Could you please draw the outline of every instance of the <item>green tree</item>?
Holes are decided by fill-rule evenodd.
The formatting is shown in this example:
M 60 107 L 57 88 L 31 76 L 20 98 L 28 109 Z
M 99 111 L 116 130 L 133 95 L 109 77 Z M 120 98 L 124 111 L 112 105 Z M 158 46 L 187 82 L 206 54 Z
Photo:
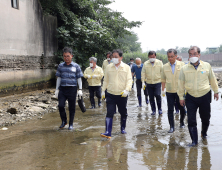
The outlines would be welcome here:
M 114 1 L 108 0 L 46 0 L 40 0 L 45 14 L 49 14 L 57 17 L 58 23 L 57 33 L 58 41 L 58 46 L 59 50 L 57 55 L 62 59 L 62 50 L 64 46 L 68 46 L 72 48 L 74 52 L 74 59 L 83 69 L 88 66 L 88 58 L 92 56 L 97 56 L 100 65 L 104 57 L 105 52 L 109 51 L 116 48 L 121 48 L 120 42 L 117 42 L 117 39 L 131 34 L 130 29 L 134 27 L 139 27 L 142 23 L 138 21 L 134 22 L 135 21 L 130 22 L 122 16 L 122 13 L 113 11 L 106 6 L 110 4 Z
M 126 52 L 133 52 L 140 51 L 140 52 L 142 51 L 141 47 L 141 43 L 140 42 L 136 42 L 138 41 L 138 37 L 136 33 L 132 32 L 131 33 L 129 36 L 128 34 L 126 35 L 122 38 L 117 38 L 117 40 L 116 40 L 118 44 L 120 44 L 122 50 Z
M 167 54 L 167 51 L 166 50 L 162 48 L 161 50 L 157 50 L 156 53 L 162 54 L 165 55 Z
M 219 47 L 219 52 L 222 52 L 222 43 Z

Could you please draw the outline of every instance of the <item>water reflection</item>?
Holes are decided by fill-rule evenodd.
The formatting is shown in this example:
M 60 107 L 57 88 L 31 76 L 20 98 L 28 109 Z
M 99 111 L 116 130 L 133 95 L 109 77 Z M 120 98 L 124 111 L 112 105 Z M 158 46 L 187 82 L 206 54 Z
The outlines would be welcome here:
M 106 113 L 105 102 L 102 108 L 93 110 L 88 110 L 83 114 L 77 109 L 75 120 L 75 131 L 71 132 L 67 130 L 58 130 L 58 125 L 60 124 L 59 113 L 51 113 L 47 115 L 41 120 L 26 122 L 22 124 L 10 127 L 8 131 L 0 131 L 0 155 L 1 169 L 16 169 L 18 166 L 21 169 L 76 169 L 80 170 L 91 169 L 107 169 L 111 170 L 120 169 L 120 170 L 131 169 L 135 170 L 158 169 L 220 169 L 220 160 L 222 139 L 221 124 L 222 119 L 221 112 L 222 107 L 214 101 L 212 103 L 212 113 L 211 125 L 209 129 L 209 139 L 203 141 L 199 136 L 199 146 L 192 148 L 186 147 L 186 144 L 190 142 L 190 138 L 187 128 L 183 129 L 179 129 L 179 115 L 175 115 L 175 120 L 176 128 L 174 134 L 168 134 L 169 125 L 166 110 L 162 116 L 151 116 L 149 107 L 145 106 L 141 108 L 137 108 L 136 93 L 131 93 L 129 99 L 128 118 L 126 127 L 127 133 L 126 135 L 121 134 L 119 121 L 120 117 L 118 113 L 114 116 L 113 133 L 111 140 L 103 140 L 99 135 L 104 129 L 104 118 Z M 197 127 L 200 128 L 200 120 Z M 210 147 L 214 145 L 214 150 Z

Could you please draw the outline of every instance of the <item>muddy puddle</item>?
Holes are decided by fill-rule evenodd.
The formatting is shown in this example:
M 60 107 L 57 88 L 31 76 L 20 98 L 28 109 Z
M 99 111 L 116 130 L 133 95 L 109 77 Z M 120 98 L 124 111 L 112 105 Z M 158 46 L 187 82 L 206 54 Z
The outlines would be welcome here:
M 61 169 L 74 170 L 72 169 L 87 170 L 107 170 L 121 170 L 172 169 L 214 169 L 221 169 L 222 161 L 221 162 L 222 144 L 222 104 L 221 97 L 218 102 L 212 101 L 212 110 L 211 123 L 209 128 L 207 141 L 204 141 L 200 138 L 201 124 L 198 114 L 199 147 L 190 148 L 185 146 L 191 141 L 188 131 L 186 121 L 186 129 L 179 129 L 179 116 L 175 114 L 175 132 L 171 134 L 166 133 L 169 129 L 167 114 L 166 103 L 163 102 L 163 116 L 151 116 L 151 111 L 150 106 L 146 106 L 144 102 L 142 108 L 137 108 L 136 88 L 134 87 L 129 97 L 128 106 L 127 135 L 120 134 L 120 118 L 119 113 L 115 115 L 114 120 L 112 138 L 109 140 L 103 139 L 99 136 L 105 129 L 104 123 L 106 112 L 105 104 L 103 101 L 103 107 L 89 110 L 85 113 L 81 113 L 77 105 L 74 127 L 75 131 L 67 131 L 68 126 L 63 130 L 59 130 L 60 120 L 58 112 L 50 113 L 46 114 L 41 120 L 31 120 L 19 123 L 10 127 L 6 131 L 0 130 L 0 169 L 13 170 L 17 169 L 22 170 Z M 86 99 L 86 106 L 89 107 L 89 101 Z

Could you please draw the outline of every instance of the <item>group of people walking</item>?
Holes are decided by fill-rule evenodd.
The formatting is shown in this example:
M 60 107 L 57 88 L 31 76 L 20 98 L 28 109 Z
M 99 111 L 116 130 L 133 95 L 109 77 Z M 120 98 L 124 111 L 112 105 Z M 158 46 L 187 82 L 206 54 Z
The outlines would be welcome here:
M 155 51 L 149 51 L 148 56 L 148 60 L 143 64 L 140 58 L 136 58 L 134 64 L 134 59 L 130 59 L 130 63 L 126 64 L 122 62 L 123 56 L 123 52 L 118 49 L 106 54 L 107 59 L 103 63 L 102 68 L 97 65 L 97 60 L 94 56 L 89 58 L 89 67 L 82 73 L 80 66 L 72 61 L 72 50 L 66 46 L 63 50 L 64 62 L 60 64 L 56 72 L 57 80 L 56 90 L 55 94 L 59 102 L 59 110 L 62 123 L 60 129 L 64 128 L 67 123 L 67 119 L 65 111 L 65 101 L 68 100 L 69 106 L 69 130 L 73 130 L 73 123 L 75 112 L 76 95 L 82 96 L 82 83 L 81 76 L 87 79 L 89 86 L 90 99 L 91 105 L 90 109 L 96 108 L 94 97 L 95 92 L 98 99 L 98 107 L 100 107 L 102 98 L 106 100 L 106 104 L 107 112 L 105 120 L 105 133 L 100 133 L 100 137 L 111 138 L 113 117 L 116 112 L 116 106 L 118 107 L 118 111 L 121 115 L 120 128 L 122 134 L 126 134 L 127 110 L 127 103 L 128 95 L 134 84 L 134 77 L 136 77 L 136 84 L 138 103 L 138 107 L 142 107 L 142 95 L 141 91 L 143 91 L 146 105 L 150 103 L 152 111 L 151 116 L 156 114 L 163 115 L 161 96 L 167 98 L 168 112 L 168 119 L 170 128 L 168 133 L 172 133 L 175 131 L 174 122 L 174 106 L 180 113 L 180 128 L 185 128 L 184 120 L 186 111 L 185 105 L 187 109 L 188 123 L 188 127 L 192 142 L 189 146 L 194 146 L 198 144 L 198 138 L 196 118 L 197 109 L 199 108 L 199 112 L 202 123 L 202 128 L 201 135 L 204 140 L 207 136 L 207 131 L 209 126 L 211 113 L 210 105 L 211 101 L 211 88 L 214 92 L 214 98 L 218 101 L 218 85 L 213 71 L 209 63 L 200 60 L 200 47 L 194 46 L 188 50 L 189 56 L 189 63 L 185 64 L 177 54 L 176 49 L 169 49 L 167 52 L 168 62 L 164 66 L 162 61 L 157 59 Z M 77 83 L 80 88 L 77 93 Z

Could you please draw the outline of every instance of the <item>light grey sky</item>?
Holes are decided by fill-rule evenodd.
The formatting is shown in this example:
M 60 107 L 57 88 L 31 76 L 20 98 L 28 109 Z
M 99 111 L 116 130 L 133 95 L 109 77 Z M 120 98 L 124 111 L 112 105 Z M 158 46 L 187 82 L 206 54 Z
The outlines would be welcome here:
M 191 45 L 196 45 L 200 47 L 201 51 L 205 51 L 206 47 L 218 47 L 222 42 L 222 0 L 117 0 L 112 4 L 108 6 L 108 7 L 116 11 L 123 12 L 123 16 L 130 21 L 145 21 L 140 28 L 134 28 L 133 30 L 138 36 L 141 43 L 142 48 L 144 52 L 148 50 L 155 50 L 163 48 L 166 50 L 170 48 L 175 48 L 176 46 L 183 47 L 188 47 Z

